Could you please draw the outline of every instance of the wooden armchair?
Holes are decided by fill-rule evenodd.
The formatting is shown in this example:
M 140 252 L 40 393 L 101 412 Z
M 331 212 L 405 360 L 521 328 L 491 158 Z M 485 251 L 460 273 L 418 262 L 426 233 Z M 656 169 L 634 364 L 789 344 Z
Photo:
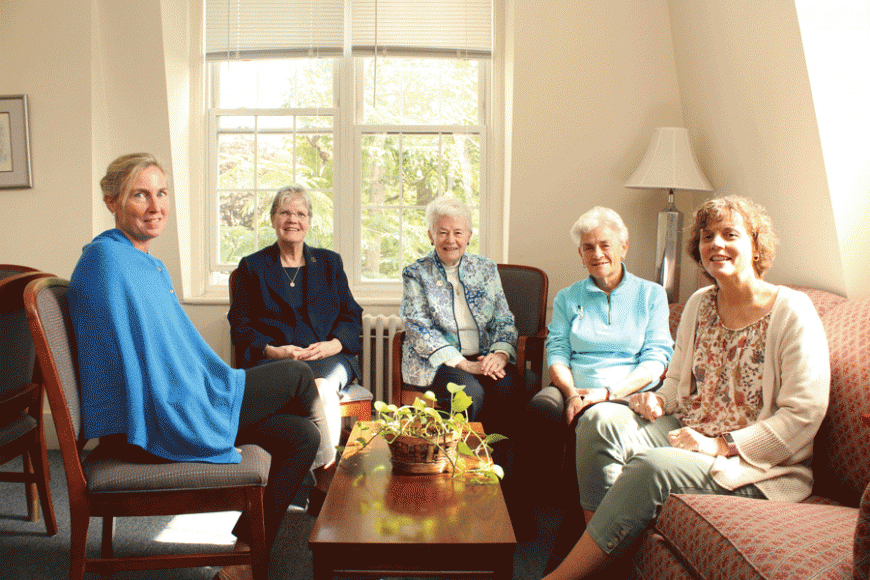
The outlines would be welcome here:
M 86 442 L 81 433 L 81 405 L 76 365 L 76 345 L 69 318 L 67 299 L 68 282 L 57 278 L 41 278 L 30 283 L 24 291 L 24 305 L 58 437 L 67 481 L 70 515 L 70 580 L 81 580 L 86 572 L 112 573 L 121 570 L 141 570 L 250 564 L 256 580 L 266 580 L 268 573 L 269 549 L 265 544 L 265 528 L 263 498 L 271 461 L 270 455 L 257 445 L 241 445 L 242 461 L 238 464 L 222 464 L 189 462 L 149 463 L 132 463 L 102 452 L 99 446 L 83 459 L 82 454 Z M 166 515 L 228 511 L 246 511 L 251 533 L 251 548 L 247 551 L 169 555 L 114 556 L 112 544 L 115 517 Z M 87 535 L 91 516 L 103 518 L 101 558 L 87 558 Z
M 518 332 L 516 363 L 518 368 L 525 371 L 528 389 L 533 392 L 540 389 L 543 366 L 544 343 L 546 335 L 546 308 L 548 297 L 548 276 L 543 270 L 534 267 L 509 264 L 498 264 L 498 269 L 506 299 L 515 319 Z M 398 405 L 413 403 L 419 392 L 403 389 L 402 374 L 402 342 L 405 336 L 405 331 L 396 332 L 392 345 L 391 401 Z

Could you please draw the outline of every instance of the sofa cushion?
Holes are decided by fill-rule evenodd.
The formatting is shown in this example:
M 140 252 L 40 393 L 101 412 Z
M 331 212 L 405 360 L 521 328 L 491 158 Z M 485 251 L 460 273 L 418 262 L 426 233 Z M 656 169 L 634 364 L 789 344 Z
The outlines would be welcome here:
M 798 578 L 807 579 L 848 578 L 852 576 L 853 538 L 858 511 L 849 507 L 782 502 L 713 495 L 674 495 L 668 498 L 654 529 L 667 541 L 671 548 L 693 573 L 705 579 Z

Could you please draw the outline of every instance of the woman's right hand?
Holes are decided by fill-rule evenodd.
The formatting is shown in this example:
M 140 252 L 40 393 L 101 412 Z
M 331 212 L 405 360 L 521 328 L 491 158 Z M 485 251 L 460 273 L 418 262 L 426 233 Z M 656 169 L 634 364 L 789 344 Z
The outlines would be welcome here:
M 264 350 L 265 357 L 271 360 L 285 360 L 283 359 L 297 360 L 304 349 L 293 345 L 288 345 L 280 346 L 269 345 Z
M 656 393 L 645 392 L 633 394 L 629 399 L 629 406 L 633 411 L 648 421 L 654 421 L 664 415 L 664 402 Z

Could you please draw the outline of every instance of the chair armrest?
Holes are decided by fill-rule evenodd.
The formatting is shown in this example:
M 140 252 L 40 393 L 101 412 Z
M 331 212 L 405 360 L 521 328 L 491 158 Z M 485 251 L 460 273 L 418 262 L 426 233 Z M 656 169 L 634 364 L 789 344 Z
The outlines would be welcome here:
M 402 405 L 402 345 L 405 335 L 405 331 L 397 331 L 393 338 L 391 348 L 392 371 L 391 392 L 391 402 L 398 406 Z

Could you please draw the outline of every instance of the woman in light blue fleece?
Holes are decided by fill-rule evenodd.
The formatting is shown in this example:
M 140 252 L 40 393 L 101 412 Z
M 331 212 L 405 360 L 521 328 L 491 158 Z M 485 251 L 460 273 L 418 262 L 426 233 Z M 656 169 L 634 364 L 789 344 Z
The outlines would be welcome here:
M 529 404 L 530 432 L 535 434 L 532 444 L 537 464 L 558 469 L 563 444 L 570 435 L 566 430 L 586 407 L 595 403 L 627 396 L 637 391 L 655 388 L 673 352 L 668 322 L 669 313 L 666 294 L 662 286 L 630 274 L 623 263 L 628 247 L 628 232 L 621 217 L 612 209 L 595 207 L 578 218 L 570 232 L 588 276 L 559 292 L 556 296 L 546 346 L 551 385 L 536 394 Z

